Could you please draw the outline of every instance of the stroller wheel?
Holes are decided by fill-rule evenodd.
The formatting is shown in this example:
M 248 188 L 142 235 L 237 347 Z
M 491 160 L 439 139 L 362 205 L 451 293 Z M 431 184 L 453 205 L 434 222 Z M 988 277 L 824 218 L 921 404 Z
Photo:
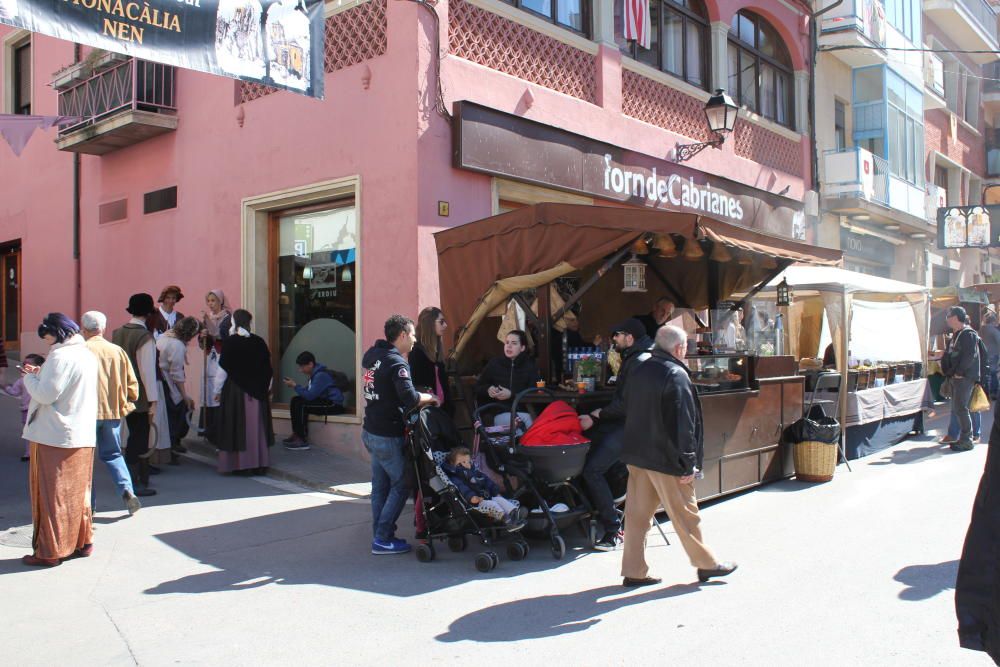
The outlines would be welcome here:
M 500 560 L 497 554 L 493 550 L 485 553 L 487 553 L 491 559 L 492 563 L 492 568 L 490 569 L 494 569 L 499 566 Z
M 519 542 L 513 542 L 507 545 L 507 552 L 508 558 L 512 561 L 521 561 L 526 557 L 527 553 L 526 544 Z
M 491 552 L 482 552 L 476 555 L 474 563 L 476 569 L 480 572 L 485 573 L 490 571 L 495 567 L 493 559 L 491 556 Z
M 564 540 L 561 536 L 557 535 L 552 537 L 551 546 L 551 552 L 554 559 L 560 560 L 565 556 L 566 550 L 566 545 Z
M 591 547 L 597 544 L 600 538 L 598 527 L 596 521 L 591 520 L 589 523 L 589 535 L 588 535 Z
M 467 540 L 465 534 L 460 536 L 449 537 L 447 541 L 447 545 L 450 551 L 455 552 L 462 552 L 466 550 L 467 546 Z
M 428 542 L 429 543 L 421 543 L 416 546 L 415 551 L 416 556 L 419 562 L 427 563 L 433 561 L 435 558 L 435 550 L 432 544 Z

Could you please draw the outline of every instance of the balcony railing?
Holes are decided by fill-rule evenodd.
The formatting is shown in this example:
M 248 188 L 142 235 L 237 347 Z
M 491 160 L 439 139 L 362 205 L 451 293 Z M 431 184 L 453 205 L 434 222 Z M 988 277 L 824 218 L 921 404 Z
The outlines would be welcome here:
M 856 147 L 840 151 L 830 151 L 825 154 L 824 165 L 824 195 L 828 197 L 856 197 L 889 206 L 889 194 L 890 170 L 887 160 L 866 150 Z
M 111 68 L 98 73 L 59 93 L 58 108 L 60 115 L 78 116 L 83 119 L 79 124 L 63 126 L 59 131 L 59 136 L 65 136 L 125 110 L 161 113 L 176 113 L 175 67 L 134 59 L 129 59 Z
M 883 3 L 879 0 L 846 0 L 828 13 L 822 20 L 821 32 L 837 31 L 851 28 L 863 35 L 874 44 L 881 46 L 885 44 L 886 29 L 885 14 Z
M 987 0 L 957 0 L 973 18 L 982 30 L 988 34 L 992 39 L 995 44 L 998 40 L 997 21 L 997 12 L 990 4 Z
M 985 78 L 983 82 L 984 92 L 991 93 L 995 93 L 1000 92 L 1000 61 L 996 61 L 985 66 L 984 73 Z

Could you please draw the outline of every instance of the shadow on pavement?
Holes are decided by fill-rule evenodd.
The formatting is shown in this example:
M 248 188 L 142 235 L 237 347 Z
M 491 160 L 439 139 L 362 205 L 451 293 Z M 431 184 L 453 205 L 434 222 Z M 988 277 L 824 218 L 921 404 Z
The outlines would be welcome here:
M 878 466 L 898 464 L 908 464 L 935 459 L 951 453 L 947 444 L 941 444 L 934 442 L 925 446 L 917 447 L 901 450 L 897 450 L 890 452 L 880 460 L 871 462 L 871 465 Z
M 679 584 L 661 588 L 650 588 L 639 594 L 623 595 L 632 591 L 621 586 L 610 586 L 569 594 L 558 594 L 517 600 L 475 611 L 457 619 L 450 625 L 448 631 L 437 636 L 436 641 L 453 642 L 468 640 L 479 642 L 512 642 L 556 636 L 584 631 L 600 622 L 600 616 L 620 608 L 697 592 L 702 585 L 725 585 L 718 582 L 710 584 Z
M 893 579 L 908 586 L 899 593 L 899 599 L 909 601 L 919 601 L 928 599 L 944 591 L 954 589 L 958 566 L 958 559 L 935 564 L 917 565 L 902 567 Z
M 444 544 L 436 542 L 437 559 L 429 564 L 419 563 L 413 554 L 376 556 L 371 554 L 371 511 L 369 502 L 340 500 L 317 506 L 244 519 L 238 521 L 155 535 L 165 544 L 215 570 L 166 581 L 144 591 L 147 595 L 188 594 L 223 591 L 238 591 L 271 584 L 290 585 L 320 585 L 407 597 L 464 584 L 471 579 L 505 578 L 538 571 L 547 571 L 592 553 L 582 546 L 586 540 L 570 531 L 568 552 L 562 561 L 555 561 L 550 554 L 547 541 L 530 541 L 532 548 L 526 560 L 515 562 L 507 559 L 505 542 L 491 547 L 500 557 L 500 567 L 483 575 L 474 569 L 474 556 L 485 549 L 470 537 L 468 550 L 452 554 Z M 412 541 L 412 508 L 407 507 L 400 520 L 400 535 Z

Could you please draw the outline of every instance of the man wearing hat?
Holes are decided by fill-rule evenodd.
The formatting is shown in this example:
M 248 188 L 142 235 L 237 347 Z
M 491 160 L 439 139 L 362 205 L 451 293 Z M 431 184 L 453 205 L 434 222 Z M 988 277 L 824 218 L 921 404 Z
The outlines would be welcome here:
M 135 410 L 126 416 L 126 423 L 129 431 L 125 455 L 136 488 L 152 491 L 149 487 L 149 462 L 144 456 L 149 449 L 150 425 L 154 421 L 157 407 L 156 402 L 158 395 L 156 373 L 156 354 L 154 340 L 146 326 L 146 319 L 155 309 L 152 295 L 145 293 L 131 295 L 126 311 L 133 317 L 125 325 L 115 330 L 112 335 L 112 342 L 125 350 L 139 380 L 139 396 L 135 403 Z
M 169 285 L 162 290 L 158 300 L 159 305 L 154 311 L 149 319 L 149 323 L 154 333 L 154 338 L 159 338 L 160 335 L 173 328 L 176 322 L 184 318 L 184 314 L 174 308 L 184 296 L 179 286 L 175 285 Z
M 592 442 L 583 472 L 584 479 L 604 530 L 604 537 L 595 544 L 595 549 L 601 551 L 613 551 L 620 542 L 619 533 L 622 526 L 614 506 L 614 497 L 605 475 L 619 460 L 623 446 L 625 422 L 624 395 L 626 383 L 630 372 L 649 357 L 653 342 L 642 323 L 636 318 L 629 318 L 612 329 L 612 340 L 622 359 L 612 399 L 607 406 L 580 417 L 581 425 Z

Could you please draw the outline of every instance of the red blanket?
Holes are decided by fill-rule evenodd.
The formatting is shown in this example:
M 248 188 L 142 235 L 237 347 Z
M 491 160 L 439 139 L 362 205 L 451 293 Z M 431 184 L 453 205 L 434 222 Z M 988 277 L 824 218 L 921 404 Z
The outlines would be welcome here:
M 520 444 L 524 446 L 557 446 L 583 444 L 590 441 L 582 435 L 582 430 L 577 413 L 569 404 L 563 401 L 555 401 L 544 409 L 532 425 L 520 439 Z

